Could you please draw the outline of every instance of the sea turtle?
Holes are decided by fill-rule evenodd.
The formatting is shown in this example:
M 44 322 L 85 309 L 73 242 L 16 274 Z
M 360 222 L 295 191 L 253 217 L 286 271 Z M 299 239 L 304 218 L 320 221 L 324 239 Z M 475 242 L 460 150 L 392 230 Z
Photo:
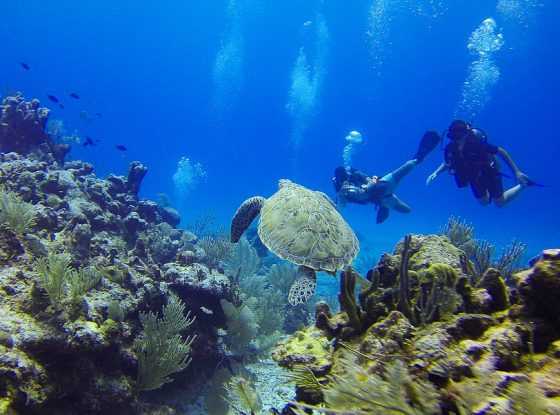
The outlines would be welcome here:
M 323 271 L 333 274 L 353 261 L 359 250 L 359 243 L 353 231 L 339 213 L 330 198 L 324 193 L 310 190 L 289 180 L 284 179 L 279 181 L 279 190 L 268 199 L 258 196 L 248 198 L 237 210 L 231 222 L 231 241 L 236 243 L 259 213 L 258 235 L 266 247 L 280 257 L 298 265 L 298 275 L 289 292 L 289 302 L 293 305 L 304 303 L 314 294 L 316 286 L 316 271 Z

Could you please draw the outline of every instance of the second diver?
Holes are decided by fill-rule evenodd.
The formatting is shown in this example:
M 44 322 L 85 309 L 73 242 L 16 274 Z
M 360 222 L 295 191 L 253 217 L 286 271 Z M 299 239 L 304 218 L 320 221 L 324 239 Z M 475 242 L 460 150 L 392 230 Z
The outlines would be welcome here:
M 376 223 L 380 224 L 388 218 L 391 209 L 403 213 L 409 213 L 412 208 L 396 196 L 395 192 L 402 179 L 410 173 L 440 142 L 440 137 L 436 131 L 428 131 L 423 136 L 417 152 L 414 157 L 395 170 L 382 176 L 369 176 L 355 169 L 341 166 L 336 168 L 334 173 L 333 182 L 337 196 L 338 205 L 343 206 L 347 203 L 366 204 L 374 204 L 377 209 Z

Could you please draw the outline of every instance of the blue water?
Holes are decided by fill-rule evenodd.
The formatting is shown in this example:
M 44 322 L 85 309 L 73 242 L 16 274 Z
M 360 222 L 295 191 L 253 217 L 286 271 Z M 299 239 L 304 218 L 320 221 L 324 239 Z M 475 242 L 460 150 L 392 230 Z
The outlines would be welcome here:
M 384 174 L 412 156 L 425 129 L 443 130 L 453 118 L 473 56 L 466 48 L 470 34 L 488 17 L 494 17 L 505 44 L 491 57 L 501 76 L 488 91 L 488 100 L 472 121 L 487 132 L 491 142 L 506 148 L 526 174 L 551 187 L 528 189 L 507 208 L 480 207 L 468 189 L 457 189 L 448 174 L 428 188 L 423 182 L 443 158 L 438 149 L 400 187 L 397 194 L 414 208 L 411 214 L 392 213 L 387 223 L 375 226 L 375 212 L 372 206 L 349 206 L 342 212 L 361 236 L 363 247 L 376 254 L 390 249 L 405 232 L 437 232 L 452 213 L 474 223 L 478 236 L 502 245 L 517 237 L 529 244 L 529 253 L 560 245 L 558 124 L 560 5 L 557 1 L 508 0 L 434 1 L 409 0 L 297 1 L 268 2 L 256 0 L 181 2 L 96 1 L 92 2 L 27 0 L 4 2 L 0 10 L 1 65 L 0 84 L 4 91 L 19 90 L 53 108 L 51 118 L 62 119 L 68 131 L 102 140 L 97 147 L 74 146 L 70 157 L 93 162 L 98 174 L 125 174 L 129 161 L 140 160 L 150 168 L 141 196 L 155 199 L 161 191 L 170 195 L 186 223 L 211 210 L 225 225 L 241 201 L 254 194 L 270 195 L 276 188 L 278 179 L 286 177 L 332 195 L 331 173 L 341 162 L 346 133 L 356 128 L 366 139 L 353 158 L 354 166 L 370 174 Z M 294 68 L 301 46 L 317 79 L 310 109 L 300 113 L 304 127 L 297 147 L 292 141 L 297 110 L 287 111 Z M 207 176 L 186 195 L 176 194 L 172 177 L 182 156 L 202 164 Z M 371 28 L 368 12 L 377 4 L 384 11 L 376 22 L 373 45 L 367 33 Z M 48 102 L 46 94 L 58 95 L 66 107 L 62 110 Z M 80 110 L 103 115 L 88 122 L 80 118 Z M 216 59 L 222 53 L 229 58 L 221 71 L 216 69 Z M 328 37 L 317 35 L 320 20 L 326 24 Z M 496 4 L 519 6 L 506 14 Z M 128 147 L 126 154 L 115 150 L 116 143 Z M 26 62 L 32 69 L 24 72 L 17 62 Z M 80 94 L 80 101 L 68 97 L 70 91 Z M 229 52 L 219 48 L 230 44 Z

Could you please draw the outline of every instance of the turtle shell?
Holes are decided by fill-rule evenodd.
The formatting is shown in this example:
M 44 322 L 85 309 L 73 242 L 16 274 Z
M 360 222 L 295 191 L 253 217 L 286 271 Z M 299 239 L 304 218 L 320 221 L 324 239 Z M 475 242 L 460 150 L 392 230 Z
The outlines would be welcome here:
M 260 213 L 260 220 L 258 228 L 258 233 L 263 243 L 273 252 L 280 257 L 296 264 L 306 266 L 318 271 L 334 272 L 351 263 L 359 252 L 359 243 L 353 231 L 336 209 L 332 201 L 323 193 L 311 190 L 287 180 L 281 180 L 279 184 L 279 190 L 266 201 Z

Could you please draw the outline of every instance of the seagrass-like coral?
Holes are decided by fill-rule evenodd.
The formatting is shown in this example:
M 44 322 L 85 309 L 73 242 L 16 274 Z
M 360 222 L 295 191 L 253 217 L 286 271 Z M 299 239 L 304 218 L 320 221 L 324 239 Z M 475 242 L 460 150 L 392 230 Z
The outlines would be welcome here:
M 100 271 L 93 267 L 87 267 L 74 269 L 70 266 L 71 258 L 67 253 L 57 254 L 50 254 L 38 259 L 35 265 L 35 269 L 39 276 L 41 284 L 47 293 L 50 301 L 55 309 L 59 309 L 65 303 L 72 305 L 78 304 L 87 292 L 98 284 L 103 275 Z
M 227 319 L 228 342 L 231 349 L 237 353 L 241 353 L 245 351 L 249 344 L 255 337 L 259 328 L 258 326 L 257 319 L 252 309 L 247 304 L 243 304 L 237 307 L 223 298 L 220 302 L 222 308 Z
M 229 405 L 231 411 L 238 415 L 256 415 L 261 413 L 262 405 L 260 397 L 252 384 L 245 378 L 241 376 L 235 376 L 229 381 L 225 387 L 227 394 L 225 398 Z
M 294 403 L 299 409 L 295 411 L 299 415 L 304 415 L 303 409 L 311 409 L 320 413 L 331 414 L 376 415 L 430 415 L 439 413 L 438 395 L 434 387 L 428 382 L 418 379 L 413 379 L 409 374 L 403 362 L 398 360 L 386 365 L 384 375 L 373 374 L 349 359 L 345 359 L 340 363 L 345 369 L 346 374 L 330 376 L 331 384 L 323 390 L 325 407 L 319 407 L 298 403 Z
M 260 259 L 255 249 L 249 243 L 246 238 L 241 238 L 237 244 L 235 244 L 230 256 L 225 260 L 225 270 L 227 275 L 231 276 L 235 276 L 239 275 L 242 279 L 245 276 L 250 276 L 256 274 L 260 266 Z
M 65 293 L 65 285 L 73 271 L 70 265 L 71 258 L 66 254 L 51 254 L 46 257 L 38 259 L 36 266 L 36 270 L 38 273 L 43 287 L 46 291 L 53 307 L 58 308 L 60 307 L 63 296 Z
M 170 294 L 167 305 L 164 306 L 161 318 L 151 312 L 138 314 L 144 330 L 134 343 L 134 349 L 138 358 L 138 369 L 136 389 L 141 391 L 158 389 L 163 385 L 172 381 L 170 375 L 185 369 L 191 362 L 190 352 L 192 343 L 196 339 L 196 335 L 189 336 L 184 340 L 180 334 L 194 322 L 194 318 L 190 318 L 190 311 L 185 316 L 185 305 L 177 296 Z
M 75 304 L 79 302 L 88 291 L 96 286 L 101 279 L 102 275 L 98 270 L 92 267 L 82 268 L 77 270 L 73 270 L 71 273 L 67 275 L 68 293 L 71 302 Z
M 120 322 L 124 321 L 125 314 L 123 309 L 121 305 L 118 301 L 111 301 L 108 306 L 107 311 L 107 318 L 112 320 L 116 322 Z
M 36 222 L 36 209 L 33 205 L 22 200 L 16 193 L 0 188 L 0 224 L 5 225 L 18 234 L 21 235 L 28 233 Z

